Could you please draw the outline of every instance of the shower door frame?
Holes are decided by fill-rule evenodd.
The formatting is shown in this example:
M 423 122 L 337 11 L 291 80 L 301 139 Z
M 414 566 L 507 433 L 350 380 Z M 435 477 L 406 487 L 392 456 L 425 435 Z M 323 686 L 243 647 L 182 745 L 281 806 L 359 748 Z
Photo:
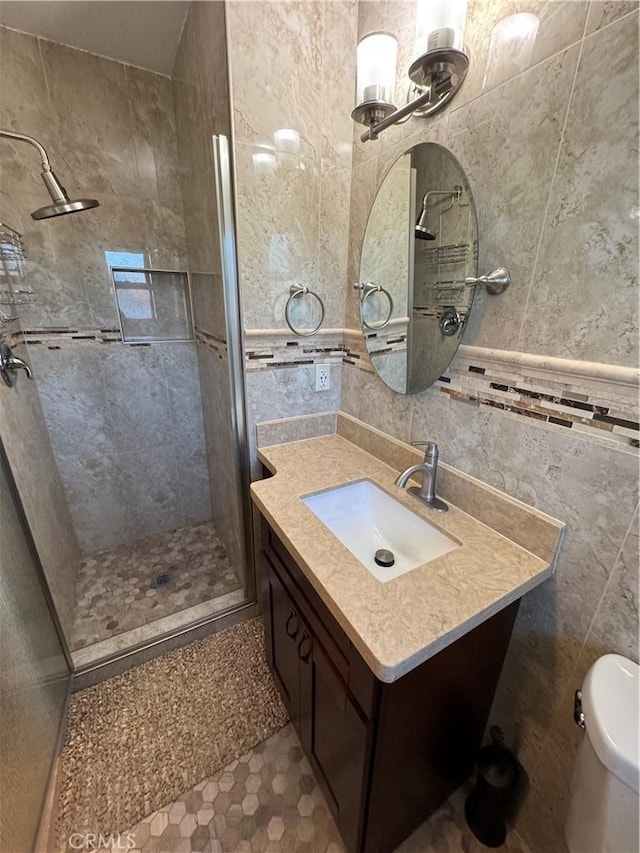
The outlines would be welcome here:
M 245 563 L 245 593 L 247 601 L 243 606 L 256 606 L 256 570 L 250 489 L 251 479 L 246 410 L 246 396 L 241 294 L 237 259 L 235 177 L 229 138 L 221 134 L 212 136 L 220 249 L 231 398 L 231 414 L 233 431 L 236 437 L 236 467 L 238 479 L 240 508 L 242 516 Z

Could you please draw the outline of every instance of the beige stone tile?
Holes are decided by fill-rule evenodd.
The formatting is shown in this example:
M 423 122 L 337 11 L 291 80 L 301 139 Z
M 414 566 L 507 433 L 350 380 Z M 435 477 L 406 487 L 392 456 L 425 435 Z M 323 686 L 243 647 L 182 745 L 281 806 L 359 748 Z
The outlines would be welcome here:
M 350 115 L 353 105 L 355 84 L 351 87 L 348 82 L 355 79 L 355 64 L 357 33 L 357 3 L 352 0 L 335 0 L 329 3 L 320 3 L 323 20 L 322 93 L 321 122 L 322 144 L 321 155 L 333 164 L 346 168 L 351 167 L 353 125 Z
M 358 293 L 351 285 L 360 280 L 359 270 L 362 245 L 370 209 L 375 197 L 376 189 L 377 160 L 373 158 L 365 163 L 353 167 L 351 179 L 351 198 L 349 232 L 349 254 L 348 279 L 346 293 L 345 325 L 349 328 L 361 329 L 358 308 Z
M 230 60 L 232 72 L 236 140 L 242 143 L 273 144 L 273 131 L 290 127 L 299 133 L 304 157 L 317 152 L 318 124 L 318 111 L 322 96 L 323 21 L 320 2 L 271 3 L 244 2 L 230 4 L 227 9 L 230 38 Z M 260 75 L 255 73 L 256 67 L 252 59 L 255 55 L 255 34 L 260 32 Z M 298 69 L 294 77 L 290 73 L 291 67 Z M 300 33 L 305 33 L 305 38 L 300 38 Z
M 69 178 L 64 181 L 73 198 L 79 187 L 90 187 L 96 192 L 135 195 L 131 190 L 137 183 L 134 143 L 131 134 L 131 117 L 123 64 L 47 41 L 42 41 L 40 45 L 45 71 L 48 91 L 55 117 L 56 137 L 52 147 L 57 161 L 65 166 Z
M 318 291 L 325 304 L 324 328 L 340 328 L 344 327 L 345 297 L 344 290 L 348 272 L 348 236 L 350 225 L 350 169 L 333 165 L 327 160 L 323 160 L 321 167 L 320 205 L 318 225 Z M 327 6 L 341 6 L 340 2 L 327 4 Z
M 636 513 L 615 564 L 585 641 L 581 656 L 581 666 L 589 666 L 598 657 L 604 654 L 614 652 L 638 661 L 638 587 L 640 559 L 638 544 L 638 517 Z
M 252 159 L 265 153 L 258 146 L 241 144 L 236 147 L 238 223 L 238 247 L 242 289 L 244 301 L 243 318 L 245 328 L 281 328 L 285 327 L 284 312 L 291 284 L 299 283 L 317 291 L 318 279 L 318 215 L 320 200 L 321 177 L 318 163 L 287 153 L 278 152 L 266 155 L 273 158 L 273 165 L 266 168 Z M 302 328 L 317 324 L 318 306 L 311 297 L 301 298 L 295 304 L 292 319 Z M 283 204 L 273 205 L 274 197 L 280 198 Z
M 548 60 L 452 113 L 450 120 L 450 147 L 466 172 L 474 198 L 478 217 L 479 247 L 478 270 L 483 273 L 504 265 L 512 276 L 512 285 L 503 295 L 494 298 L 481 291 L 476 296 L 472 313 L 463 338 L 465 344 L 505 349 L 516 348 L 528 287 L 540 287 L 538 282 L 532 282 L 533 266 L 579 51 L 579 47 L 574 47 Z M 519 110 L 517 106 L 526 102 L 527 110 Z M 528 180 L 531 174 L 537 175 L 534 184 Z
M 36 38 L 0 26 L 0 54 L 2 66 L 2 78 L 0 84 L 0 113 L 4 127 L 37 136 L 46 147 L 54 134 L 52 126 L 53 119 L 47 94 L 38 42 Z M 28 188 L 38 192 L 44 191 L 37 169 L 28 167 L 37 164 L 37 154 L 22 143 L 15 143 L 15 153 L 10 155 L 14 143 L 3 139 L 3 187 L 11 168 L 7 162 L 9 156 L 17 158 L 15 164 L 21 163 L 20 180 L 26 180 Z M 41 132 L 46 128 L 44 138 Z
M 638 77 L 635 59 L 638 48 L 638 15 L 630 15 L 585 39 L 567 121 L 566 132 L 551 193 L 550 205 L 529 300 L 517 347 L 525 351 L 633 366 L 637 363 L 637 310 L 638 230 L 631 212 L 637 203 L 638 185 L 635 124 L 638 116 Z M 591 85 L 594 78 L 604 74 L 606 83 L 600 97 L 594 99 Z M 609 298 L 611 282 L 615 280 L 615 300 Z
M 324 413 L 316 415 L 308 415 L 297 418 L 287 418 L 277 421 L 266 421 L 257 424 L 257 443 L 258 447 L 289 442 L 326 434 L 333 434 L 336 430 L 336 413 Z
M 411 432 L 412 398 L 394 392 L 377 378 L 369 375 L 361 374 L 362 389 L 359 410 L 359 417 L 367 423 L 404 441 L 408 441 Z
M 512 0 L 473 0 L 469 3 L 465 33 L 465 43 L 471 59 L 469 72 L 455 103 L 465 103 L 512 78 L 538 63 L 580 41 L 583 34 L 589 3 L 584 0 L 560 0 L 556 2 Z
M 590 4 L 589 13 L 586 28 L 586 34 L 588 35 L 616 21 L 617 19 L 638 9 L 638 0 L 594 0 Z

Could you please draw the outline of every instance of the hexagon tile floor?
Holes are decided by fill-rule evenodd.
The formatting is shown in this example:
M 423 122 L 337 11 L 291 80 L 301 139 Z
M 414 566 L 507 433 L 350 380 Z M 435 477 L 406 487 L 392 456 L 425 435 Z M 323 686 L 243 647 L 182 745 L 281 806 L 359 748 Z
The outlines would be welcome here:
M 289 724 L 252 750 L 172 803 L 151 814 L 130 830 L 136 845 L 129 853 L 269 853 L 345 853 L 345 849 L 327 805 L 293 729 Z M 462 815 L 462 797 L 454 796 L 397 849 L 397 853 L 478 853 L 487 850 L 470 833 Z M 497 853 L 528 853 L 514 834 Z

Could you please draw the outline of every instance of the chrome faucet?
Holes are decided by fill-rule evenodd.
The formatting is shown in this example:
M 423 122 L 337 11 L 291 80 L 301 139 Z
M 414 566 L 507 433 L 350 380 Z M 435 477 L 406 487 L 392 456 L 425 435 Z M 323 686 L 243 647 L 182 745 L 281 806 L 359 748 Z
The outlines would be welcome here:
M 445 513 L 448 509 L 448 505 L 435 495 L 438 457 L 438 448 L 436 442 L 412 442 L 412 446 L 425 446 L 425 457 L 423 463 L 411 466 L 400 474 L 395 481 L 395 485 L 404 488 L 411 476 L 418 473 L 422 474 L 422 487 L 414 486 L 408 489 L 409 493 L 417 497 L 434 510 Z

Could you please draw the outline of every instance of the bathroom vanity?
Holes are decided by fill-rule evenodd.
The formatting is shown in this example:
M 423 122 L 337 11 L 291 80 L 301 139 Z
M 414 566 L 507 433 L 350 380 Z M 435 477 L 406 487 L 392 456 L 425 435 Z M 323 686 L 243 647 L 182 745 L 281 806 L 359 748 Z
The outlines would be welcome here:
M 302 744 L 349 851 L 390 852 L 468 777 L 483 733 L 518 606 L 515 602 L 392 684 L 377 679 L 265 521 L 262 547 L 267 569 L 263 585 L 267 659 Z
M 430 511 L 393 484 L 395 469 L 336 434 L 268 448 L 259 452 L 270 477 L 252 485 L 252 496 L 262 515 L 261 573 L 268 662 L 302 744 L 349 852 L 389 853 L 452 794 L 469 775 L 483 735 L 521 596 L 552 573 L 553 551 L 546 561 L 453 505 L 436 524 L 459 544 L 454 550 L 385 583 L 374 577 L 310 510 L 301 498 L 364 477 L 431 523 Z M 531 509 L 543 537 L 558 544 L 563 525 Z M 453 493 L 454 476 L 451 468 L 441 477 Z M 523 523 L 523 504 L 513 507 Z

